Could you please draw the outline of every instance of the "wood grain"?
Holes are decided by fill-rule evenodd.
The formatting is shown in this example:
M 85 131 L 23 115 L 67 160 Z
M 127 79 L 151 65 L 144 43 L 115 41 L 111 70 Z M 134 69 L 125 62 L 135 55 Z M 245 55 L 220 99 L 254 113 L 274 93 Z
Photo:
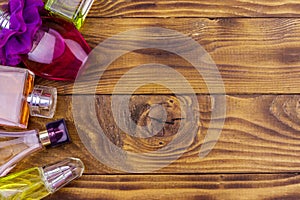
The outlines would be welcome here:
M 158 1 L 144 0 L 120 0 L 116 1 L 104 0 L 95 2 L 89 15 L 91 17 L 213 17 L 211 18 L 219 17 L 299 17 L 299 1 L 283 0 L 274 1 L 258 0 L 253 1 L 249 0 L 213 0 L 209 1 L 201 0 L 181 0 L 177 1 L 173 0 L 162 0 Z
M 299 12 L 298 12 L 300 4 L 298 1 L 286 0 L 271 1 L 261 0 L 257 0 L 253 1 L 249 0 L 213 0 L 209 1 L 201 0 L 181 0 L 177 1 L 173 0 L 169 1 L 169 0 L 154 1 L 148 0 L 119 0 L 117 1 L 105 0 L 95 1 L 87 17 L 96 18 L 103 17 L 112 18 L 110 17 L 137 18 L 144 17 L 148 18 L 152 17 L 159 18 L 164 18 L 173 17 L 171 18 L 196 17 L 212 18 L 235 17 L 299 17 Z M 6 0 L 0 0 L 0 5 L 7 4 Z
M 117 161 L 123 158 L 131 171 L 138 170 L 143 163 L 146 169 L 150 169 L 156 162 L 163 163 L 173 156 L 182 153 L 182 155 L 171 164 L 152 173 L 270 173 L 299 172 L 300 168 L 299 155 L 300 150 L 299 123 L 299 95 L 244 95 L 226 96 L 226 113 L 225 122 L 220 136 L 212 151 L 204 158 L 199 158 L 199 152 L 210 124 L 221 120 L 220 115 L 213 118 L 211 114 L 217 106 L 223 106 L 216 103 L 218 97 L 212 97 L 200 95 L 197 98 L 199 107 L 197 111 L 200 115 L 197 132 L 191 143 L 180 142 L 175 144 L 175 149 L 158 156 L 152 156 L 146 161 L 139 157 L 134 158 L 113 156 L 112 160 Z M 114 120 L 111 109 L 111 95 L 98 95 L 95 99 L 96 116 L 92 116 L 93 104 L 90 110 L 81 109 L 75 113 L 83 121 L 77 125 L 78 130 L 83 131 L 84 136 L 93 141 L 99 151 L 105 152 L 107 156 L 114 155 L 113 149 L 109 148 L 108 143 L 98 140 L 97 134 L 101 134 L 96 129 L 94 117 L 101 126 L 105 135 L 115 145 L 125 151 L 139 153 L 152 152 L 167 146 L 178 136 L 178 128 L 181 123 L 187 124 L 184 118 L 180 118 L 185 111 L 180 109 L 178 104 L 184 102 L 190 102 L 188 95 L 178 98 L 171 95 L 136 95 L 132 97 L 129 106 L 132 120 L 141 125 L 146 125 L 149 132 L 156 127 L 162 116 L 157 112 L 151 112 L 151 108 L 159 104 L 165 108 L 167 115 L 166 122 L 162 130 L 155 135 L 148 138 L 141 138 L 138 129 L 133 129 L 135 137 L 121 130 Z M 18 170 L 58 160 L 64 157 L 74 156 L 82 159 L 86 165 L 86 174 L 99 174 L 124 173 L 124 171 L 110 168 L 110 165 L 100 163 L 87 151 L 77 133 L 74 123 L 72 112 L 72 103 L 82 105 L 78 102 L 71 102 L 71 96 L 60 96 L 58 100 L 58 111 L 54 119 L 66 118 L 73 143 L 61 147 L 40 152 L 24 160 L 15 170 Z M 42 129 L 45 123 L 50 120 L 44 119 L 30 118 L 30 127 Z M 124 118 L 124 123 L 128 123 L 128 118 Z M 196 106 L 193 102 L 190 106 L 194 108 Z M 149 118 L 156 119 L 152 122 Z M 182 98 L 186 101 L 180 100 Z
M 300 66 L 299 47 L 300 29 L 299 10 L 300 2 L 289 0 L 270 1 L 262 0 L 224 0 L 201 1 L 191 0 L 169 1 L 121 0 L 117 1 L 95 1 L 81 32 L 91 47 L 95 48 L 100 43 L 117 34 L 138 28 L 159 27 L 175 30 L 193 39 L 207 51 L 214 61 L 223 79 L 226 95 L 226 116 L 211 115 L 220 107 L 225 105 L 219 103 L 219 96 L 210 97 L 208 88 L 202 76 L 198 74 L 193 65 L 180 56 L 170 52 L 152 48 L 135 50 L 116 59 L 108 68 L 94 90 L 92 82 L 99 79 L 98 73 L 103 69 L 88 70 L 86 79 L 73 92 L 73 83 L 48 81 L 37 78 L 36 84 L 55 86 L 59 90 L 58 107 L 55 119 L 65 118 L 73 141 L 71 144 L 39 152 L 23 160 L 13 171 L 19 171 L 29 167 L 40 166 L 71 156 L 81 158 L 87 167 L 83 176 L 47 199 L 299 199 L 299 193 L 300 113 L 299 107 Z M 128 106 L 130 117 L 121 118 L 121 123 L 129 129 L 124 131 L 116 122 L 111 109 L 113 89 L 122 76 L 136 67 L 148 63 L 160 63 L 168 66 L 180 73 L 188 80 L 197 95 L 195 102 L 179 81 L 170 77 L 169 83 L 180 90 L 181 95 L 174 96 L 172 91 L 164 85 L 153 84 L 145 82 L 145 73 L 132 75 L 121 87 L 120 94 L 125 94 L 134 82 L 141 85 L 131 98 Z M 117 147 L 126 152 L 153 155 L 147 161 L 139 157 L 129 157 L 129 153 L 115 156 L 111 160 L 123 160 L 127 167 L 134 172 L 142 168 L 150 170 L 150 174 L 130 174 L 100 162 L 89 153 L 78 134 L 81 130 L 85 137 L 97 145 L 97 151 L 105 152 L 108 157 L 115 154 L 106 141 L 98 139 L 99 130 L 96 125 L 100 125 L 109 141 Z M 224 127 L 214 127 L 214 130 L 221 130 L 221 134 L 211 152 L 204 158 L 199 158 L 199 152 L 203 146 L 216 141 L 205 141 L 210 126 L 219 124 L 225 119 Z M 177 142 L 181 124 L 196 130 L 195 136 L 188 132 L 188 142 Z M 29 128 L 43 129 L 45 124 L 51 120 L 31 117 Z M 134 44 L 137 40 L 137 35 L 128 35 L 115 44 L 114 48 L 123 47 L 121 43 Z M 176 41 L 182 52 L 189 53 L 191 48 L 177 34 Z M 86 102 L 84 98 L 75 102 L 71 98 L 74 93 L 80 97 L 92 97 L 94 101 L 89 105 L 89 109 L 83 106 Z M 180 157 L 164 167 L 152 172 L 151 168 L 154 164 L 167 162 L 178 155 Z M 159 157 L 152 153 L 171 145 L 174 140 L 174 149 L 165 152 Z M 175 35 L 163 35 L 162 40 L 169 41 Z M 128 120 L 145 127 L 146 132 L 139 129 Z M 199 119 L 188 118 L 186 114 L 199 115 Z M 75 114 L 81 120 L 81 124 L 73 118 Z M 215 83 L 213 87 L 217 90 L 221 85 Z M 208 79 L 213 80 L 215 74 L 211 73 Z M 99 52 L 99 58 L 108 59 Z M 81 108 L 74 113 L 73 106 Z M 109 46 L 104 49 L 110 51 L 113 49 Z M 114 107 L 123 108 L 123 103 Z M 140 42 L 150 42 L 142 38 Z M 148 134 L 152 137 L 140 138 Z M 125 95 L 117 95 L 122 99 Z
M 260 199 L 298 199 L 300 194 L 298 189 L 300 185 L 300 178 L 298 174 L 233 174 L 205 175 L 194 174 L 192 175 L 132 175 L 92 175 L 84 176 L 75 181 L 47 199 L 61 199 L 62 195 L 66 199 L 137 199 L 225 199 L 243 199 L 247 200 Z
M 263 18 L 254 20 L 245 18 L 228 18 L 212 20 L 195 18 L 165 19 L 114 19 L 96 18 L 87 20 L 82 32 L 90 45 L 95 48 L 97 45 L 116 34 L 135 29 L 156 26 L 171 29 L 190 37 L 200 44 L 209 54 L 216 64 L 222 77 L 227 94 L 268 94 L 272 93 L 283 94 L 298 94 L 300 85 L 300 59 L 299 55 L 300 49 L 299 41 L 300 35 L 300 20 L 296 18 L 274 18 L 269 19 Z M 202 77 L 188 61 L 173 53 L 157 49 L 142 49 L 123 55 L 116 60 L 105 70 L 100 83 L 97 82 L 100 77 L 99 72 L 104 69 L 95 65 L 86 77 L 86 81 L 79 86 L 78 93 L 93 94 L 95 86 L 97 94 L 112 94 L 116 84 L 124 74 L 142 64 L 157 63 L 169 66 L 184 76 L 197 94 L 208 94 L 208 89 Z M 138 73 L 127 78 L 127 84 L 119 86 L 123 92 L 132 86 L 132 83 L 143 85 L 135 94 L 170 94 L 170 90 L 164 87 L 145 83 L 145 75 L 151 78 L 152 74 Z M 43 84 L 52 85 L 58 88 L 60 94 L 73 94 L 73 84 L 67 83 L 38 80 L 37 84 Z M 126 38 L 121 39 L 119 44 L 105 49 L 109 52 L 113 49 L 119 49 L 121 43 L 130 44 L 137 40 L 137 36 L 130 35 Z M 182 82 L 173 77 L 169 77 L 170 84 L 179 89 L 184 90 Z M 180 43 L 181 38 L 177 36 L 178 44 L 187 55 L 191 50 L 189 45 Z M 207 78 L 213 81 L 216 74 L 212 71 Z M 99 52 L 97 59 L 110 59 Z M 171 35 L 162 37 L 163 40 L 174 39 Z M 216 83 L 212 88 L 216 90 L 222 86 Z M 144 39 L 139 42 L 148 42 Z

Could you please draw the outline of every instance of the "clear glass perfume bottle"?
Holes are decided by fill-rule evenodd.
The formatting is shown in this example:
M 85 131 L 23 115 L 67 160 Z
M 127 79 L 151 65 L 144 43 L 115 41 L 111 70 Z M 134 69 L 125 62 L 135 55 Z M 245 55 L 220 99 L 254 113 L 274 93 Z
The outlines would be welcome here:
M 0 13 L 0 25 L 2 29 L 2 38 L 9 38 L 1 41 L 5 41 L 7 43 L 2 45 L 2 57 L 6 57 L 1 59 L 3 65 L 17 65 L 22 61 L 28 69 L 32 71 L 38 76 L 48 79 L 55 80 L 74 81 L 80 68 L 85 61 L 91 49 L 90 48 L 78 30 L 74 26 L 74 25 L 64 20 L 50 16 L 43 16 L 41 23 L 33 17 L 41 18 L 39 14 L 34 12 L 33 11 L 43 5 L 42 0 L 22 0 L 24 5 L 22 12 L 20 13 L 19 3 L 11 3 L 15 0 L 10 0 L 9 11 L 2 10 Z M 31 9 L 32 4 L 38 4 L 33 8 Z
M 78 177 L 82 176 L 84 169 L 84 165 L 80 159 L 76 158 L 67 158 L 59 162 L 42 167 L 35 167 L 0 178 L 0 199 L 5 199 L 9 200 L 16 199 L 41 199 L 55 192 Z
M 43 86 L 34 86 L 34 74 L 30 71 L 26 69 L 13 67 L 4 66 L 0 66 L 0 126 L 9 126 L 23 128 L 27 128 L 28 121 L 29 115 L 48 118 L 52 118 L 55 112 L 57 96 L 57 92 L 55 88 Z
M 57 15 L 74 24 L 77 28 L 78 29 L 80 29 L 83 24 L 86 17 L 94 1 L 95 0 L 48 0 L 45 5 L 45 9 L 49 11 L 51 13 L 49 14 Z
M 15 167 L 16 163 L 23 159 L 24 157 L 28 156 L 32 153 L 42 149 L 47 146 L 51 147 L 55 147 L 62 144 L 70 142 L 70 138 L 66 126 L 64 119 L 60 119 L 62 120 L 55 121 L 47 124 L 45 131 L 38 132 L 37 130 L 30 130 L 19 132 L 10 132 L 0 131 L 0 176 L 6 175 L 11 169 Z

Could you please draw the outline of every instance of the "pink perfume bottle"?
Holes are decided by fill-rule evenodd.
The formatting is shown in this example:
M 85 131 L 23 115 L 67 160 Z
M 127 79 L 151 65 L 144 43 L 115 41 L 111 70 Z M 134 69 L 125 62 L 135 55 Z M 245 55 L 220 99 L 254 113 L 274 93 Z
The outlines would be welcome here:
M 56 108 L 57 92 L 55 88 L 43 86 L 34 86 L 34 74 L 30 71 L 26 69 L 13 67 L 4 66 L 0 66 L 0 126 L 6 126 L 22 128 L 27 128 L 28 121 L 29 115 L 34 116 L 48 118 L 52 118 L 54 114 Z
M 4 11 L 0 12 L 0 25 L 2 28 L 2 38 L 7 38 L 5 45 L 2 46 L 2 58 L 2 64 L 9 65 L 16 65 L 22 61 L 28 69 L 32 71 L 38 76 L 48 79 L 55 80 L 74 81 L 80 68 L 84 63 L 91 49 L 81 35 L 74 25 L 66 21 L 50 16 L 44 16 L 41 21 L 38 10 L 43 7 L 43 2 L 39 0 L 10 0 L 8 13 Z
M 46 124 L 46 129 L 48 130 L 39 132 L 36 130 L 31 130 L 20 132 L 8 132 L 0 131 L 0 176 L 6 175 L 11 169 L 15 167 L 16 163 L 23 159 L 24 157 L 28 156 L 32 153 L 42 149 L 47 146 L 54 147 L 66 143 L 70 142 L 70 138 L 66 126 L 64 119 L 59 120 Z

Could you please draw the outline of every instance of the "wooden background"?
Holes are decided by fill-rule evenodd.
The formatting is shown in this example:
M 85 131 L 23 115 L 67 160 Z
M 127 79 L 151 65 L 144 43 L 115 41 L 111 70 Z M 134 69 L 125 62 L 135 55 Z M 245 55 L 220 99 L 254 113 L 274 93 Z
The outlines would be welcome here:
M 197 157 L 210 121 L 219 119 L 211 119 L 211 113 L 214 108 L 213 100 L 208 94 L 205 84 L 200 77 L 195 76 L 193 67 L 180 57 L 157 49 L 150 49 L 135 51 L 121 57 L 113 63 L 105 73 L 100 86 L 96 89 L 95 103 L 97 108 L 98 120 L 109 139 L 116 145 L 126 151 L 141 152 L 154 151 L 167 145 L 176 134 L 179 124 L 183 120 L 179 118 L 181 112 L 178 108 L 179 100 L 165 88 L 152 85 L 139 88 L 131 99 L 130 108 L 132 119 L 141 124 L 147 123 L 146 117 L 150 106 L 159 102 L 167 108 L 167 119 L 173 122 L 165 126 L 162 132 L 148 139 L 135 138 L 119 130 L 112 117 L 110 106 L 112 89 L 120 77 L 130 69 L 142 64 L 154 62 L 165 64 L 174 68 L 185 76 L 196 90 L 199 103 L 200 122 L 198 134 L 191 145 L 180 158 L 168 166 L 152 173 L 142 174 L 131 174 L 113 169 L 99 162 L 87 151 L 79 138 L 74 123 L 72 111 L 72 94 L 73 84 L 37 79 L 36 84 L 57 86 L 59 92 L 58 107 L 55 119 L 65 118 L 70 131 L 73 143 L 54 149 L 45 150 L 35 154 L 21 162 L 14 171 L 34 166 L 38 166 L 70 156 L 81 158 L 86 166 L 84 175 L 47 199 L 230 199 L 298 199 L 300 195 L 300 100 L 300 0 L 212 0 L 208 1 L 200 0 L 159 1 L 139 0 L 98 1 L 96 0 L 81 31 L 88 43 L 93 48 L 106 39 L 118 33 L 136 28 L 158 26 L 178 31 L 194 39 L 209 53 L 216 64 L 224 81 L 226 93 L 226 112 L 225 123 L 219 140 L 209 155 L 201 159 Z M 87 137 L 92 137 L 93 132 L 89 124 L 90 113 L 84 110 L 79 113 L 86 122 Z M 48 120 L 31 117 L 30 128 L 42 128 Z M 88 81 L 79 95 L 94 95 L 89 86 Z M 99 146 L 109 154 L 106 144 L 100 142 Z M 181 95 L 188 103 L 190 95 Z M 137 81 L 144 82 L 138 77 L 131 77 Z M 175 81 L 175 86 L 181 87 Z

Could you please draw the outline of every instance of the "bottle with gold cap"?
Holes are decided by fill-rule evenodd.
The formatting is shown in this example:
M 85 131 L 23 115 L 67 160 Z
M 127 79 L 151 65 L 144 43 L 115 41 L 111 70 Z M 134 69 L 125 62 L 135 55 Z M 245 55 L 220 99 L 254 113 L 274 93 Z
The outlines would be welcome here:
M 70 142 L 70 138 L 68 132 L 64 118 L 56 121 L 48 123 L 45 131 L 30 130 L 19 132 L 8 132 L 0 131 L 0 177 L 6 175 L 11 169 L 15 167 L 16 163 L 23 159 L 24 157 L 28 156 L 32 153 L 42 149 L 47 146 L 54 147 L 66 143 Z
M 41 199 L 55 192 L 73 180 L 79 177 L 83 174 L 84 169 L 84 165 L 80 159 L 76 158 L 67 158 L 59 162 L 42 167 L 35 167 L 0 178 L 0 199 L 5 199 L 9 200 L 18 199 Z

